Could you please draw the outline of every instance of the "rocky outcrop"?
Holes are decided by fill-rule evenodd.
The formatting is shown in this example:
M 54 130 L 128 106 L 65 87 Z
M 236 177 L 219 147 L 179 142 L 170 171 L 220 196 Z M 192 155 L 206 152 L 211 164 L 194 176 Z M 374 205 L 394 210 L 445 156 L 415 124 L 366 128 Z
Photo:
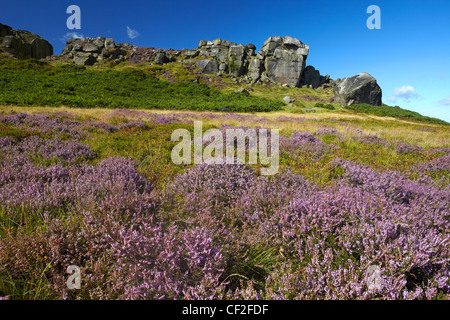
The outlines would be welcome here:
M 361 73 L 357 75 L 338 81 L 336 86 L 334 87 L 335 101 L 345 106 L 356 104 L 365 103 L 376 106 L 382 106 L 382 91 L 375 78 L 373 78 L 369 73 Z
M 364 73 L 350 78 L 337 81 L 332 80 L 329 75 L 323 76 L 312 66 L 304 67 L 309 53 L 309 46 L 303 43 L 298 39 L 291 37 L 272 36 L 267 39 L 260 50 L 256 53 L 256 46 L 250 43 L 245 45 L 220 39 L 216 39 L 212 41 L 200 40 L 196 49 L 184 50 L 145 48 L 136 47 L 129 44 L 116 44 L 113 39 L 97 38 L 69 39 L 61 55 L 66 59 L 71 59 L 76 63 L 82 65 L 91 65 L 104 60 L 119 62 L 127 60 L 132 64 L 148 62 L 160 65 L 180 59 L 184 61 L 189 60 L 190 64 L 196 66 L 201 73 L 215 75 L 229 74 L 236 83 L 259 83 L 270 82 L 293 87 L 309 87 L 315 89 L 328 86 L 335 87 L 333 101 L 346 105 L 357 103 L 368 103 L 374 105 L 381 105 L 381 90 L 374 78 Z
M 278 36 L 271 37 L 265 41 L 261 50 L 258 54 L 263 60 L 266 74 L 269 79 L 274 82 L 284 84 L 294 87 L 299 87 L 301 76 L 304 70 L 307 56 L 309 52 L 309 46 L 305 45 L 298 39 L 286 36 L 282 38 Z
M 300 85 L 301 76 L 305 66 L 305 62 L 309 51 L 309 47 L 296 38 L 288 37 L 273 36 L 265 41 L 260 51 L 256 54 L 256 46 L 250 43 L 246 45 L 234 43 L 226 40 L 218 39 L 211 41 L 200 40 L 197 50 L 188 50 L 182 56 L 189 58 L 200 55 L 210 59 L 198 61 L 197 66 L 205 73 L 230 74 L 237 77 L 243 77 L 250 82 L 254 83 L 260 81 L 270 81 L 295 87 Z M 207 62 L 208 60 L 217 62 Z
M 30 59 L 28 58 L 41 59 L 53 55 L 53 47 L 48 41 L 35 34 L 22 30 L 15 30 L 8 26 L 0 23 L 0 51 L 6 52 L 19 59 Z
M 114 39 L 102 37 L 93 38 L 87 37 L 88 38 L 68 39 L 65 47 L 60 56 L 62 58 L 67 61 L 71 60 L 80 65 L 92 65 L 99 62 L 106 61 L 115 64 L 128 60 L 131 65 L 142 63 L 151 62 L 160 65 L 175 61 L 177 56 L 181 55 L 181 51 L 150 48 L 142 48 L 126 43 L 115 43 Z
M 122 45 L 116 45 L 113 39 L 109 38 L 99 37 L 97 38 L 91 38 L 69 39 L 67 40 L 66 45 L 61 55 L 63 55 L 73 59 L 74 62 L 79 65 L 93 65 L 94 63 L 102 61 L 108 58 L 125 60 L 126 51 L 122 50 Z
M 202 73 L 207 74 L 215 74 L 219 73 L 219 65 L 217 61 L 215 60 L 198 60 L 196 64 L 199 69 L 200 69 Z
M 216 39 L 213 41 L 200 40 L 197 50 L 189 50 L 189 56 L 196 56 L 200 55 L 216 62 L 207 63 L 206 61 L 199 61 L 197 64 L 204 73 L 215 73 L 220 74 L 227 73 L 238 77 L 247 74 L 248 69 L 250 64 L 251 58 L 255 56 L 255 46 L 251 44 L 246 45 L 238 44 L 226 40 Z M 209 66 L 206 68 L 202 68 L 203 65 Z

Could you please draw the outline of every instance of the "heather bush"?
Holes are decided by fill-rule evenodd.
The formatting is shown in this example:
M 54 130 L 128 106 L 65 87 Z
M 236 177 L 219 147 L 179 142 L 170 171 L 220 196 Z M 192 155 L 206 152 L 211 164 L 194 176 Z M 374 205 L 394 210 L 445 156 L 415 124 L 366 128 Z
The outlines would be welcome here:
M 46 134 L 50 133 L 53 135 L 60 136 L 72 139 L 78 139 L 84 137 L 86 133 L 95 129 L 100 129 L 101 131 L 112 132 L 117 131 L 116 127 L 108 123 L 103 122 L 87 121 L 81 122 L 76 120 L 72 117 L 68 117 L 66 113 L 62 114 L 57 113 L 52 115 L 44 114 L 36 114 L 32 115 L 25 113 L 15 113 L 11 114 L 0 116 L 0 123 L 11 125 L 18 129 L 24 129 L 38 133 Z
M 118 129 L 124 129 L 137 128 L 144 129 L 142 128 L 147 128 L 147 126 L 144 122 L 140 121 L 129 121 L 131 122 L 127 122 L 121 123 L 118 127 Z
M 400 154 L 409 154 L 413 153 L 422 152 L 423 150 L 423 148 L 416 146 L 418 145 L 413 146 L 403 143 L 400 142 L 395 145 L 396 152 Z
M 179 195 L 182 200 L 173 206 L 183 212 L 196 212 L 197 216 L 188 215 L 191 219 L 185 222 L 189 224 L 201 223 L 218 232 L 217 239 L 223 243 L 225 257 L 230 257 L 228 269 L 230 273 L 257 280 L 247 282 L 255 292 L 236 285 L 228 287 L 226 296 L 243 298 L 251 296 L 278 299 L 329 299 L 370 298 L 381 297 L 391 299 L 408 298 L 436 298 L 439 292 L 448 292 L 449 253 L 448 244 L 450 237 L 442 233 L 448 226 L 448 221 L 442 214 L 449 211 L 449 195 L 447 191 L 406 179 L 395 173 L 378 173 L 366 167 L 343 161 L 338 164 L 345 169 L 344 179 L 337 186 L 321 189 L 313 186 L 307 181 L 288 173 L 279 178 L 253 177 L 238 201 L 231 204 L 225 197 L 223 204 L 225 219 L 214 216 L 216 202 L 203 203 L 197 202 L 202 210 L 195 210 L 190 199 L 199 199 L 200 192 L 212 200 L 212 192 L 203 189 L 216 180 L 205 174 L 205 170 L 213 170 L 220 178 L 220 172 L 227 172 L 231 169 L 225 165 L 211 169 L 206 166 L 200 171 L 196 167 L 188 172 L 199 178 L 205 177 L 201 184 L 194 184 L 191 189 L 179 188 L 188 192 Z M 376 289 L 368 288 L 366 270 L 371 265 L 381 266 L 382 274 L 382 285 Z M 233 172 L 245 170 L 231 166 Z M 233 234 L 226 232 L 226 228 L 234 230 Z
M 167 124 L 163 122 L 182 121 L 168 114 L 158 122 L 159 116 L 118 109 L 111 118 L 114 124 L 77 119 L 69 114 L 47 115 L 14 114 L 0 117 L 0 124 L 8 128 L 0 139 L 0 291 L 1 299 L 347 299 L 443 299 L 450 293 L 450 188 L 447 176 L 449 160 L 445 148 L 428 151 L 413 146 L 397 144 L 402 157 L 414 164 L 409 173 L 374 167 L 338 157 L 346 154 L 348 144 L 357 145 L 360 150 L 374 150 L 373 145 L 386 145 L 379 137 L 356 133 L 365 143 L 351 141 L 335 129 L 320 127 L 313 133 L 294 131 L 291 136 L 280 136 L 280 146 L 289 156 L 281 155 L 282 169 L 275 176 L 259 176 L 257 168 L 245 164 L 199 165 L 191 166 L 178 175 L 172 175 L 157 167 L 157 173 L 169 178 L 156 184 L 147 179 L 148 170 L 153 170 L 155 165 L 136 162 L 145 152 L 134 147 L 141 145 L 144 137 L 167 143 L 166 131 L 181 126 L 192 129 L 191 124 Z M 298 160 L 313 165 L 324 165 L 329 181 L 306 179 L 292 163 Z M 82 286 L 81 290 L 68 290 L 66 267 L 75 264 L 81 268 Z M 371 286 L 368 269 L 374 266 L 380 269 L 380 280 Z M 328 136 L 339 137 L 340 149 L 322 141 Z M 106 140 L 118 148 L 100 152 Z M 82 141 L 90 138 L 97 147 L 93 149 Z M 230 128 L 249 129 L 222 125 L 219 130 Z M 241 121 L 236 115 L 231 114 L 230 119 Z M 8 135 L 21 129 L 22 134 Z M 434 172 L 441 173 L 435 180 Z
M 352 137 L 355 140 L 361 143 L 363 143 L 369 145 L 382 146 L 387 147 L 391 144 L 385 140 L 381 138 L 376 135 L 368 134 L 366 134 L 360 131 L 358 134 Z
M 294 131 L 290 137 L 280 136 L 280 149 L 287 152 L 293 156 L 306 156 L 316 160 L 321 159 L 319 158 L 326 154 L 331 150 L 339 148 L 332 144 L 328 145 L 321 140 L 316 137 L 312 134 L 308 132 L 304 132 Z
M 441 156 L 431 161 L 427 162 L 418 163 L 415 168 L 416 170 L 421 171 L 434 172 L 445 171 L 450 172 L 450 154 L 446 154 L 446 155 Z
M 342 137 L 344 135 L 337 130 L 337 129 L 330 127 L 321 127 L 314 131 L 314 135 L 322 136 L 329 135 L 333 135 Z

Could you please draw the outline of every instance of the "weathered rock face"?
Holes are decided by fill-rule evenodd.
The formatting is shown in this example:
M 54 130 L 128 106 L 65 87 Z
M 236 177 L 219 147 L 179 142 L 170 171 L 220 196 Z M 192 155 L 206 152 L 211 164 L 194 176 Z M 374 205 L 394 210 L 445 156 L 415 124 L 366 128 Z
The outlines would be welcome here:
M 0 51 L 5 51 L 17 58 L 22 59 L 30 59 L 28 58 L 41 59 L 53 55 L 53 48 L 50 43 L 39 36 L 23 30 L 15 30 L 10 27 L 0 23 Z
M 185 53 L 185 57 L 193 57 L 200 55 L 211 58 L 218 62 L 219 67 L 218 74 L 227 73 L 238 77 L 243 76 L 249 81 L 254 83 L 258 81 L 270 81 L 291 86 L 299 86 L 302 73 L 304 69 L 307 56 L 309 51 L 309 47 L 296 38 L 275 36 L 269 38 L 264 44 L 261 50 L 256 54 L 256 46 L 253 44 L 244 45 L 224 40 L 218 39 L 211 41 L 199 40 L 198 50 L 190 50 Z M 214 73 L 215 67 L 213 68 L 201 68 L 204 73 Z
M 264 58 L 264 65 L 269 79 L 275 82 L 295 87 L 299 87 L 301 76 L 305 67 L 305 63 L 309 50 L 309 46 L 305 45 L 298 39 L 286 36 L 282 38 L 277 36 L 278 37 L 271 37 L 265 41 L 261 50 L 258 54 Z
M 365 103 L 376 106 L 382 106 L 382 91 L 377 82 L 369 73 L 361 73 L 349 78 L 345 78 L 337 83 L 337 84 L 334 88 L 334 93 L 336 98 L 336 102 L 346 106 L 354 104 Z
M 201 73 L 210 74 L 215 74 L 219 72 L 219 66 L 217 61 L 215 60 L 200 60 L 198 61 L 197 62 L 197 67 L 203 72 Z
M 177 56 L 181 55 L 181 51 L 150 48 L 145 48 L 137 47 L 127 43 L 120 43 L 116 44 L 113 39 L 104 37 L 91 38 L 68 39 L 65 47 L 60 56 L 62 58 L 67 61 L 71 60 L 80 65 L 92 65 L 98 62 L 105 61 L 112 63 L 119 63 L 128 59 L 131 65 L 148 62 L 153 62 L 159 65 L 166 63 L 175 61 Z
M 199 46 L 197 50 L 189 50 L 188 54 L 193 57 L 200 55 L 211 58 L 218 63 L 218 72 L 211 72 L 216 70 L 215 63 L 211 64 L 214 68 L 209 68 L 203 69 L 203 73 L 217 73 L 221 74 L 226 72 L 235 76 L 242 76 L 247 74 L 251 58 L 255 56 L 255 46 L 252 44 L 247 45 L 237 44 L 226 40 L 216 39 L 213 41 L 208 41 L 202 40 L 199 42 Z

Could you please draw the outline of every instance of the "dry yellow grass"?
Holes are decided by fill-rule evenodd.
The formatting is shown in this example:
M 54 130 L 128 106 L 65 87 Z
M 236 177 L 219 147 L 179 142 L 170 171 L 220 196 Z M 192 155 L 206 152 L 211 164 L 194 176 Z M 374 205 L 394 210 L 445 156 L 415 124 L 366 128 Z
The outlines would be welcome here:
M 281 133 L 290 134 L 293 130 L 313 132 L 320 127 L 326 126 L 333 127 L 345 134 L 352 135 L 350 129 L 359 129 L 369 134 L 375 134 L 386 140 L 399 140 L 407 144 L 416 145 L 426 148 L 433 147 L 450 147 L 450 128 L 445 126 L 412 122 L 393 118 L 362 114 L 355 114 L 348 111 L 326 112 L 328 113 L 295 114 L 282 111 L 281 112 L 240 114 L 250 116 L 248 120 L 235 120 L 227 118 L 228 113 L 216 112 L 214 114 L 223 114 L 223 119 L 208 119 L 205 115 L 213 112 L 160 110 L 144 110 L 140 109 L 135 111 L 157 114 L 195 114 L 197 120 L 201 119 L 205 125 L 212 125 L 219 126 L 224 123 L 254 127 L 259 125 L 272 129 L 280 129 Z M 66 111 L 82 118 L 91 118 L 109 122 L 115 110 L 113 109 L 94 108 L 90 109 L 62 107 L 42 107 L 0 106 L 0 113 L 25 112 L 33 114 L 37 113 Z M 286 117 L 303 119 L 306 121 L 280 121 L 278 117 Z M 261 118 L 266 118 L 270 121 L 260 123 L 254 121 Z M 420 128 L 424 128 L 431 131 L 420 131 Z M 201 118 L 202 114 L 206 117 Z

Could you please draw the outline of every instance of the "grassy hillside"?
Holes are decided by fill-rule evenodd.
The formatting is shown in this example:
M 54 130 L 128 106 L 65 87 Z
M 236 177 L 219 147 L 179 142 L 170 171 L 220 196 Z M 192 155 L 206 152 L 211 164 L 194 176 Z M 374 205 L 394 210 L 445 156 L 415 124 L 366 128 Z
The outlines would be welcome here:
M 91 108 L 96 107 L 112 108 L 173 109 L 217 111 L 221 108 L 226 108 L 230 111 L 239 112 L 255 112 L 280 110 L 283 105 L 281 101 L 272 101 L 244 94 L 232 93 L 221 93 L 218 89 L 210 87 L 204 84 L 188 82 L 172 82 L 159 80 L 154 74 L 134 68 L 123 70 L 106 69 L 102 70 L 87 69 L 73 65 L 54 66 L 45 62 L 33 60 L 24 61 L 4 58 L 0 60 L 0 103 L 13 105 L 58 106 L 64 106 Z
M 344 108 L 340 105 L 332 103 L 333 89 L 290 88 L 272 84 L 250 85 L 238 82 L 228 75 L 218 76 L 203 75 L 196 70 L 194 64 L 195 60 L 183 60 L 162 65 L 155 65 L 148 63 L 130 65 L 127 61 L 115 66 L 104 64 L 93 67 L 85 67 L 57 62 L 48 62 L 33 60 L 20 60 L 0 57 L 0 104 L 24 106 L 63 106 L 87 108 L 120 108 L 213 111 L 226 110 L 230 112 L 268 112 L 283 111 L 294 114 L 306 114 L 314 108 L 314 113 L 364 113 L 379 116 L 397 118 L 410 121 L 444 125 L 450 125 L 446 122 L 438 119 L 423 116 L 417 113 L 397 107 L 360 105 L 351 106 Z M 296 100 L 290 104 L 285 104 L 282 100 L 287 95 Z M 247 88 L 250 94 L 234 92 L 243 87 Z
M 445 121 L 435 118 L 424 116 L 418 113 L 409 110 L 403 109 L 397 106 L 391 107 L 386 105 L 378 106 L 373 106 L 366 104 L 359 104 L 355 105 L 351 105 L 346 107 L 346 109 L 364 113 L 369 114 L 380 116 L 384 116 L 397 118 L 414 121 L 429 123 L 444 125 L 450 125 L 450 124 Z

